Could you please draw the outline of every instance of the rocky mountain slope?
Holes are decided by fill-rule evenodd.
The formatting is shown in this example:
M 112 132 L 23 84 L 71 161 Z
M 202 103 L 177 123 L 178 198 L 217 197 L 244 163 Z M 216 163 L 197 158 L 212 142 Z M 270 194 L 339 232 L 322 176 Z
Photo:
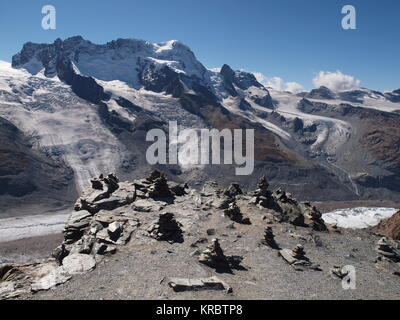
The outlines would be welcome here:
M 124 179 L 131 179 L 151 169 L 144 156 L 149 143 L 144 140 L 149 129 L 158 128 L 167 131 L 168 121 L 177 121 L 181 129 L 186 128 L 255 128 L 255 171 L 251 176 L 235 176 L 233 165 L 215 165 L 199 166 L 183 164 L 157 166 L 177 181 L 191 180 L 200 185 L 210 177 L 225 185 L 236 179 L 246 187 L 254 187 L 256 177 L 266 174 L 274 187 L 282 186 L 304 200 L 396 199 L 400 189 L 398 157 L 400 135 L 397 128 L 400 106 L 398 91 L 382 93 L 366 89 L 335 93 L 324 87 L 297 95 L 265 88 L 251 73 L 232 70 L 227 64 L 217 71 L 205 68 L 188 47 L 177 41 L 156 44 L 136 39 L 119 39 L 103 45 L 94 44 L 78 36 L 64 40 L 57 39 L 53 44 L 26 43 L 20 52 L 13 57 L 12 65 L 0 62 L 0 117 L 10 122 L 33 141 L 31 149 L 50 161 L 56 161 L 65 171 L 72 170 L 75 178 L 67 183 L 69 189 L 83 190 L 89 177 L 113 170 Z M 9 165 L 0 176 L 7 176 L 14 169 Z M 45 188 L 38 187 L 35 192 L 39 194 L 47 193 Z M 4 197 L 0 195 L 0 201 L 7 202 Z
M 400 272 L 400 242 L 381 237 L 368 230 L 346 230 L 325 224 L 318 209 L 308 203 L 300 202 L 281 189 L 273 191 L 265 178 L 260 179 L 255 191 L 246 192 L 236 183 L 222 189 L 216 182 L 210 181 L 200 191 L 168 181 L 162 172 L 154 171 L 148 178 L 122 182 L 113 174 L 94 179 L 78 200 L 64 229 L 64 240 L 49 259 L 26 265 L 5 265 L 0 268 L 0 299 L 242 299 L 399 299 L 398 283 Z M 341 281 L 349 276 L 354 281 L 352 289 L 344 289 Z M 351 276 L 349 266 L 356 271 Z
M 37 207 L 42 211 L 46 209 L 51 209 L 55 206 L 60 206 L 73 200 L 76 196 L 76 191 L 71 187 L 73 184 L 73 171 L 64 162 L 49 158 L 43 154 L 32 148 L 32 140 L 10 122 L 0 117 L 0 194 L 2 210 L 7 211 L 14 216 L 21 214 L 20 210 L 21 202 L 32 209 Z
M 392 216 L 391 217 L 380 222 L 373 230 L 374 230 L 378 233 L 391 238 L 393 239 L 400 240 L 400 212 L 398 212 Z

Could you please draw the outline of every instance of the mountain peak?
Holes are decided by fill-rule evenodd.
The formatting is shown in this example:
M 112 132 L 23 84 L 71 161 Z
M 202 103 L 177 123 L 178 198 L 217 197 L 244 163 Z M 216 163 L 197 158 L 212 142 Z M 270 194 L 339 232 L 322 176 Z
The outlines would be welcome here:
M 74 36 L 64 40 L 58 39 L 51 44 L 44 44 L 26 43 L 18 54 L 14 55 L 12 61 L 12 67 L 20 69 L 25 69 L 32 74 L 36 74 L 43 70 L 46 77 L 59 76 L 64 66 L 72 63 L 78 72 L 83 75 L 106 81 L 118 80 L 125 82 L 134 87 L 138 86 L 140 82 L 140 75 L 150 66 L 155 69 L 169 68 L 175 72 L 184 74 L 190 77 L 195 76 L 203 80 L 206 69 L 196 58 L 192 51 L 185 45 L 177 40 L 173 40 L 160 43 L 152 43 L 147 41 L 135 39 L 119 39 L 103 44 L 95 44 L 85 39 L 81 36 Z

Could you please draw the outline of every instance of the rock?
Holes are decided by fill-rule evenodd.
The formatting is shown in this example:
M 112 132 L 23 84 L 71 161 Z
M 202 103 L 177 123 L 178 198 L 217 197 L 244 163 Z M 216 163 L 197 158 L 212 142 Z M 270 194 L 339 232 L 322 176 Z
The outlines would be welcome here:
M 93 248 L 93 253 L 95 254 L 102 255 L 109 254 L 113 254 L 117 251 L 116 247 L 102 243 L 96 243 Z
M 173 195 L 168 185 L 164 172 L 154 171 L 148 179 L 151 183 L 147 190 L 148 190 L 147 193 L 148 197 L 153 198 L 173 198 Z
M 313 206 L 308 202 L 303 202 L 305 203 L 300 203 L 300 208 L 303 215 L 305 219 L 304 218 L 304 223 L 308 226 L 312 227 L 313 230 L 320 231 L 327 231 L 328 229 L 323 219 L 322 218 L 322 213 L 314 206 Z
M 45 276 L 33 282 L 31 286 L 31 291 L 35 292 L 43 290 L 47 290 L 57 285 L 67 282 L 71 277 L 71 275 L 62 267 L 57 267 L 52 270 Z
M 304 260 L 306 259 L 305 254 L 304 247 L 300 244 L 298 244 L 292 251 L 292 256 L 296 259 L 300 260 Z
M 92 235 L 86 234 L 82 236 L 82 238 L 75 242 L 70 249 L 70 255 L 71 253 L 75 253 L 90 254 L 91 253 L 93 245 L 95 241 L 95 237 Z
M 378 241 L 376 249 L 377 253 L 384 258 L 391 260 L 395 262 L 400 262 L 400 250 L 396 248 L 392 245 L 389 242 L 388 238 L 384 237 Z
M 70 217 L 64 229 L 65 243 L 70 244 L 75 242 L 81 238 L 86 230 L 87 230 L 92 219 L 92 215 L 87 211 L 83 210 L 81 211 L 73 212 Z
M 264 233 L 264 238 L 262 241 L 262 243 L 274 249 L 279 249 L 279 247 L 275 240 L 275 237 L 273 233 L 272 227 L 269 226 L 265 228 Z
M 187 194 L 188 185 L 186 184 L 180 184 L 173 182 L 168 182 L 168 185 L 171 192 L 176 196 L 183 196 L 186 194 Z
M 60 265 L 62 264 L 62 260 L 69 254 L 69 252 L 66 248 L 65 244 L 62 244 L 56 248 L 52 253 L 52 257 L 56 259 L 56 260 Z
M 122 228 L 122 224 L 119 222 L 115 221 L 109 225 L 107 230 L 111 240 L 116 241 L 117 241 L 121 234 L 123 229 Z
M 152 225 L 147 229 L 151 237 L 159 241 L 179 242 L 183 242 L 182 228 L 181 230 L 182 224 L 175 220 L 174 214 L 168 212 L 164 212 L 159 214 L 158 220 L 154 221 Z
M 16 289 L 15 284 L 16 283 L 9 281 L 11 282 L 0 282 L 0 300 L 4 300 L 16 298 L 22 294 L 26 293 L 29 291 L 22 289 Z
M 303 241 L 307 241 L 307 238 L 303 235 L 295 232 L 290 229 L 286 231 L 288 232 L 286 233 L 288 233 L 290 237 Z
M 212 290 L 224 290 L 228 293 L 232 292 L 232 288 L 220 279 L 216 277 L 211 277 L 209 278 L 190 279 L 186 278 L 170 278 L 168 281 L 168 285 L 176 292 L 189 291 Z
M 136 197 L 135 183 L 121 182 L 121 184 L 115 174 L 109 174 L 106 178 L 100 177 L 101 178 L 91 180 L 92 185 L 92 189 L 85 189 L 82 196 L 79 198 L 74 207 L 76 211 L 86 210 L 92 214 L 94 214 L 102 210 L 111 210 L 132 203 Z
M 265 176 L 263 176 L 259 181 L 257 185 L 257 189 L 253 192 L 253 197 L 249 200 L 249 204 L 253 204 L 257 205 L 261 208 L 267 208 L 276 210 L 280 210 L 276 203 L 274 198 L 272 197 L 272 193 L 268 190 L 269 186 L 269 185 Z
M 400 211 L 399 211 L 389 218 L 381 221 L 378 225 L 373 228 L 374 231 L 384 236 L 391 238 L 395 240 L 400 240 Z
M 237 205 L 235 200 L 232 200 L 229 204 L 228 209 L 225 209 L 224 211 L 224 215 L 230 218 L 232 221 L 243 224 L 251 224 L 249 219 L 247 218 L 243 218 L 243 214 L 241 213 L 240 209 Z
M 145 179 L 151 183 L 154 183 L 155 181 L 161 177 L 162 177 L 163 173 L 158 170 L 153 170 L 148 178 Z
M 201 254 L 198 259 L 199 262 L 207 265 L 214 268 L 229 267 L 229 264 L 226 256 L 225 256 L 217 238 L 214 238 L 211 243 Z
M 211 202 L 211 206 L 217 209 L 228 209 L 230 202 L 231 204 L 232 199 L 228 197 L 224 196 L 220 198 L 219 197 L 214 199 L 210 200 Z
M 240 187 L 238 183 L 231 183 L 229 187 L 223 192 L 224 195 L 230 198 L 236 197 L 238 195 L 244 194 Z
M 90 234 L 94 236 L 96 235 L 98 231 L 102 230 L 104 228 L 102 224 L 98 221 L 94 220 L 92 220 L 90 224 L 89 231 Z
M 276 205 L 280 208 L 278 216 L 281 221 L 288 222 L 296 226 L 310 227 L 317 231 L 326 231 L 328 230 L 322 218 L 322 213 L 318 211 L 316 207 L 307 202 L 300 203 L 289 194 L 282 190 L 278 188 L 273 194 L 274 199 L 275 197 Z
M 332 275 L 341 279 L 342 279 L 348 275 L 350 273 L 347 271 L 343 271 L 343 267 L 337 266 L 332 266 L 334 267 L 330 269 L 331 276 Z
M 100 178 L 96 179 L 98 178 L 91 179 L 90 181 L 92 185 L 92 189 L 97 190 L 104 190 L 104 187 L 102 182 L 103 180 L 103 175 L 101 175 Z
M 190 245 L 192 247 L 198 247 L 199 244 L 202 244 L 208 242 L 207 238 L 203 238 L 205 237 L 201 238 L 197 240 Z
M 288 249 L 283 249 L 279 251 L 280 255 L 291 265 L 297 261 L 299 260 L 295 258 L 294 258 L 292 254 L 293 252 L 292 250 Z
M 110 213 L 99 212 L 95 217 L 96 221 L 97 221 L 106 226 L 106 227 L 96 233 L 96 239 L 101 242 L 108 244 L 121 245 L 125 245 L 129 240 L 133 231 L 137 229 L 140 224 L 137 219 L 122 217 L 124 216 L 116 216 Z M 111 231 L 108 229 L 111 225 Z
M 300 244 L 299 244 L 292 250 L 288 249 L 284 249 L 279 251 L 280 255 L 282 256 L 284 260 L 295 268 L 295 270 L 302 270 L 302 267 L 306 267 L 310 269 L 319 270 L 321 270 L 318 264 L 313 264 L 305 255 L 304 247 Z
M 221 190 L 219 187 L 217 182 L 215 181 L 207 181 L 203 186 L 202 190 L 201 191 L 201 196 L 208 197 L 216 196 L 220 195 L 221 191 Z
M 207 229 L 206 231 L 207 235 L 212 236 L 210 235 L 215 235 L 216 234 L 216 230 L 214 229 Z
M 322 218 L 322 214 L 313 206 L 309 202 L 300 203 L 289 194 L 280 188 L 273 193 L 268 190 L 269 185 L 265 176 L 260 179 L 260 180 L 255 191 L 253 192 L 253 196 L 248 203 L 257 205 L 261 208 L 267 208 L 275 211 L 275 218 L 280 222 L 288 222 L 296 226 L 311 227 L 317 231 L 327 231 L 327 228 Z
M 107 192 L 111 194 L 119 188 L 119 180 L 117 176 L 113 173 L 111 173 L 105 178 L 103 180 L 107 187 Z
M 77 274 L 81 274 L 90 271 L 94 269 L 96 265 L 96 261 L 91 255 L 75 253 L 64 258 L 62 266 L 66 272 L 72 275 Z

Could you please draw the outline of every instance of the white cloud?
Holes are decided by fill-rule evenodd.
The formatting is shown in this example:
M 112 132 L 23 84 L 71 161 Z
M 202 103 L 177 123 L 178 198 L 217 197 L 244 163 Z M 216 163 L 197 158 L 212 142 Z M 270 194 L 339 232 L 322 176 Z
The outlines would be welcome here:
M 304 91 L 304 87 L 301 85 L 295 82 L 285 82 L 282 78 L 278 77 L 274 77 L 270 78 L 267 77 L 263 74 L 259 72 L 253 72 L 253 74 L 256 78 L 258 82 L 259 82 L 266 87 L 269 87 L 275 90 L 280 91 L 289 91 L 293 93 L 298 93 Z
M 305 91 L 304 87 L 301 85 L 295 82 L 287 82 L 286 85 L 286 91 L 289 91 L 293 93 L 299 93 Z
M 359 87 L 361 81 L 350 75 L 343 74 L 341 71 L 332 72 L 326 71 L 320 71 L 317 76 L 313 78 L 313 83 L 316 88 L 319 88 L 320 86 L 324 86 L 334 91 L 342 91 L 353 90 Z

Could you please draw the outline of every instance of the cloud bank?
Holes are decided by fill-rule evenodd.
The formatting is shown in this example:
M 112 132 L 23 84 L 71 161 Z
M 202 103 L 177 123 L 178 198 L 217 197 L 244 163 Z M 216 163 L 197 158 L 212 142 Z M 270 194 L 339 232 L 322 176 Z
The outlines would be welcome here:
M 344 74 L 340 71 L 333 72 L 325 71 L 320 71 L 313 80 L 313 83 L 316 88 L 319 88 L 320 86 L 324 86 L 336 92 L 341 91 L 353 90 L 359 87 L 361 81 L 350 75 Z
M 304 87 L 302 85 L 295 82 L 285 82 L 282 78 L 278 77 L 274 77 L 270 78 L 267 77 L 263 74 L 259 72 L 253 72 L 253 74 L 256 78 L 258 82 L 259 82 L 266 87 L 269 87 L 275 90 L 282 91 L 289 91 L 295 94 L 304 91 Z

